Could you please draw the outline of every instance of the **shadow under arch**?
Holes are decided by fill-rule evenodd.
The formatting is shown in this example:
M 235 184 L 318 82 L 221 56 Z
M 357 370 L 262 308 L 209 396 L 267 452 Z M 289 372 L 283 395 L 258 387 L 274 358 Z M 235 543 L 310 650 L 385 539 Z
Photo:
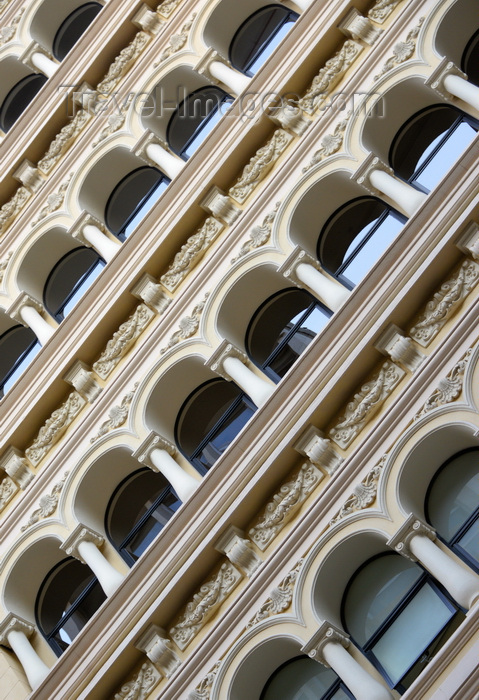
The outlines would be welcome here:
M 434 46 L 439 55 L 453 61 L 456 66 L 467 73 L 468 66 L 465 63 L 465 53 L 470 41 L 479 28 L 477 5 L 473 0 L 457 0 L 447 11 L 442 18 L 436 30 L 434 41 Z M 450 31 L 452 26 L 455 31 Z
M 41 46 L 49 52 L 54 52 L 55 46 L 55 39 L 58 32 L 73 13 L 78 13 L 82 7 L 90 6 L 93 10 L 88 14 L 88 18 L 91 22 L 95 13 L 96 14 L 103 8 L 103 2 L 93 2 L 86 0 L 43 0 L 30 22 L 30 33 L 33 39 Z M 83 27 L 86 21 L 86 17 L 76 33 Z M 70 31 L 75 28 L 70 26 Z M 57 56 L 61 61 L 62 57 Z

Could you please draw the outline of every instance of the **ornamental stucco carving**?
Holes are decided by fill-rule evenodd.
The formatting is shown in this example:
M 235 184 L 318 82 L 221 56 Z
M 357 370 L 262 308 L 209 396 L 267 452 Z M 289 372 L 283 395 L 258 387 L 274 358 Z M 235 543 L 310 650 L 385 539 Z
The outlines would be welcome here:
M 97 84 L 96 88 L 97 92 L 104 94 L 110 93 L 115 86 L 131 67 L 133 63 L 142 51 L 151 38 L 149 34 L 143 31 L 138 31 L 134 38 L 119 54 L 114 60 L 102 80 Z
M 233 186 L 229 189 L 228 193 L 230 197 L 239 203 L 243 203 L 251 193 L 270 171 L 293 137 L 285 131 L 281 129 L 277 129 L 270 140 L 262 147 L 255 154 L 244 168 L 241 175 Z
M 10 476 L 5 476 L 0 482 L 0 512 L 4 509 L 8 503 L 19 489 L 19 488 Z
M 307 462 L 294 474 L 293 478 L 283 485 L 266 506 L 262 515 L 259 520 L 249 531 L 250 538 L 263 552 L 269 544 L 284 527 L 322 478 L 322 473 L 312 463 Z
M 347 499 L 339 511 L 329 522 L 329 526 L 331 527 L 341 520 L 354 513 L 362 510 L 371 506 L 376 501 L 378 484 L 387 456 L 388 455 L 384 455 L 379 462 L 368 474 L 362 482 L 356 485 L 353 490 L 353 494 Z
M 323 159 L 339 151 L 344 139 L 344 133 L 351 113 L 348 113 L 347 117 L 337 124 L 332 134 L 326 135 L 321 141 L 321 148 L 315 152 L 309 164 L 302 169 L 302 173 L 306 173 L 315 165 L 319 163 Z
M 0 28 L 0 47 L 12 40 L 15 36 L 17 31 L 18 25 L 25 10 L 25 8 L 22 8 L 19 13 L 15 15 L 10 25 L 9 26 Z M 0 9 L 1 12 L 1 6 Z
M 176 255 L 166 273 L 161 276 L 160 281 L 163 286 L 170 292 L 174 291 L 191 270 L 192 270 L 203 256 L 208 248 L 223 228 L 222 224 L 214 218 L 209 217 L 195 234 L 189 238 Z
M 400 3 L 403 0 L 377 0 L 371 9 L 369 10 L 368 15 L 369 18 L 378 23 L 383 23 L 384 21 Z
M 77 136 L 83 129 L 92 116 L 87 110 L 80 109 L 68 124 L 63 127 L 53 140 L 43 157 L 39 160 L 37 166 L 39 170 L 47 175 L 49 172 L 68 149 Z
M 199 329 L 200 318 L 205 306 L 209 293 L 207 293 L 202 302 L 195 306 L 190 316 L 186 316 L 180 320 L 179 326 L 181 328 L 172 335 L 166 347 L 165 347 L 160 350 L 160 354 L 164 354 L 168 350 L 184 340 L 194 335 Z
M 464 356 L 453 368 L 446 377 L 439 380 L 438 387 L 428 399 L 422 408 L 414 417 L 415 421 L 425 414 L 438 407 L 449 403 L 456 400 L 460 396 L 463 385 L 464 374 L 473 352 L 473 348 L 469 348 Z
M 181 3 L 184 0 L 162 0 L 157 7 L 156 11 L 161 17 L 168 18 Z
M 13 252 L 14 251 L 9 251 L 7 254 L 6 258 L 1 261 L 0 262 L 0 284 L 1 282 L 2 284 L 6 269 L 8 265 Z
M 188 700 L 209 700 L 213 684 L 216 677 L 219 669 L 221 665 L 221 661 L 218 661 L 211 670 L 199 684 L 188 696 Z
M 133 314 L 119 328 L 113 335 L 111 339 L 97 361 L 93 363 L 92 368 L 100 378 L 106 379 L 120 361 L 128 352 L 137 339 L 141 334 L 154 316 L 154 312 L 144 304 L 139 304 Z
M 12 221 L 19 213 L 32 194 L 30 190 L 24 186 L 20 186 L 15 193 L 0 209 L 0 234 L 5 232 L 8 228 Z
M 393 56 L 385 62 L 379 74 L 373 77 L 375 82 L 383 75 L 390 71 L 397 65 L 399 65 L 413 56 L 416 46 L 416 40 L 425 18 L 421 17 L 417 25 L 408 33 L 405 42 L 398 42 L 394 47 L 393 52 Z
M 355 60 L 363 48 L 360 44 L 352 40 L 347 40 L 336 54 L 326 62 L 324 66 L 315 77 L 305 94 L 299 101 L 299 105 L 306 113 L 313 114 L 321 103 L 340 80 Z
M 169 44 L 165 50 L 161 55 L 159 61 L 153 64 L 156 67 L 166 60 L 172 55 L 184 48 L 187 43 L 189 33 L 197 13 L 194 13 L 189 21 L 185 23 L 178 34 L 174 34 L 170 37 Z
M 145 700 L 149 695 L 153 687 L 157 684 L 161 677 L 158 671 L 151 662 L 145 662 L 131 680 L 125 683 L 121 688 L 119 692 L 114 695 L 114 700 Z
M 121 129 L 125 122 L 127 112 L 134 97 L 131 93 L 121 105 L 115 104 L 117 110 L 119 110 L 108 116 L 106 120 L 106 125 L 92 144 L 92 147 L 95 147 L 110 135 Z
M 471 260 L 464 260 L 458 270 L 445 282 L 441 285 L 440 290 L 436 292 L 408 333 L 416 342 L 425 347 L 429 345 L 434 338 L 463 301 L 479 280 L 479 264 Z
M 404 370 L 391 362 L 385 362 L 378 373 L 369 381 L 363 385 L 359 391 L 347 405 L 344 413 L 336 424 L 330 429 L 329 434 L 334 442 L 344 449 L 349 445 L 371 419 L 405 374 Z
M 9 4 L 10 4 L 11 0 L 0 0 L 0 15 L 6 9 Z
M 222 564 L 217 574 L 203 585 L 188 604 L 177 622 L 168 632 L 180 650 L 184 650 L 237 584 L 242 577 L 240 572 L 229 562 Z
M 38 507 L 31 515 L 26 525 L 22 526 L 21 531 L 24 532 L 31 526 L 43 519 L 50 517 L 56 510 L 61 492 L 63 488 L 69 472 L 65 472 L 63 479 L 54 486 L 50 494 L 45 494 L 39 498 Z
M 78 414 L 87 401 L 76 392 L 71 392 L 66 400 L 59 409 L 55 410 L 39 431 L 33 443 L 25 450 L 25 454 L 34 467 L 36 466 L 62 436 Z
M 287 575 L 276 588 L 272 590 L 270 596 L 261 607 L 252 619 L 247 623 L 246 630 L 257 624 L 261 621 L 273 615 L 279 614 L 283 612 L 290 606 L 293 596 L 295 584 L 299 573 L 304 562 L 301 558 L 296 565 Z
M 273 224 L 281 202 L 277 202 L 273 211 L 267 214 L 260 226 L 256 226 L 251 230 L 250 237 L 246 242 L 242 244 L 237 256 L 230 261 L 233 263 L 244 256 L 252 250 L 266 244 L 270 238 Z
M 119 427 L 125 423 L 127 419 L 132 401 L 139 384 L 140 383 L 136 382 L 132 391 L 131 391 L 124 396 L 120 404 L 111 408 L 108 414 L 109 418 L 101 426 L 96 436 L 95 436 L 90 439 L 90 443 L 94 443 L 98 439 L 109 432 Z
M 59 210 L 63 203 L 65 198 L 65 195 L 72 177 L 74 173 L 70 173 L 68 179 L 59 187 L 58 192 L 50 194 L 48 197 L 46 206 L 41 209 L 37 217 L 31 222 L 31 226 L 35 226 L 40 221 L 53 212 Z

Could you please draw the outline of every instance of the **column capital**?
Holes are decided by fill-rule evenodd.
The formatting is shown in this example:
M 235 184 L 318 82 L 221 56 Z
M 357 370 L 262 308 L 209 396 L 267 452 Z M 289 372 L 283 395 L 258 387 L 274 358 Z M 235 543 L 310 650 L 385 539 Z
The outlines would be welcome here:
M 217 61 L 223 63 L 229 67 L 231 67 L 230 63 L 214 49 L 210 47 L 200 59 L 197 63 L 194 69 L 199 75 L 203 75 L 210 81 L 216 85 L 220 82 L 212 76 L 209 69 L 212 62 Z
M 251 577 L 261 564 L 262 560 L 253 550 L 251 541 L 244 536 L 244 532 L 231 524 L 223 533 L 215 544 L 215 549 L 224 554 L 229 559 L 231 563 L 243 570 L 247 577 Z
M 166 295 L 162 286 L 156 281 L 154 277 L 145 272 L 131 290 L 132 295 L 144 302 L 147 306 L 157 313 L 162 314 L 171 303 L 171 299 Z
M 416 346 L 413 340 L 394 324 L 389 324 L 381 334 L 374 344 L 374 347 L 386 356 L 391 358 L 395 362 L 397 362 L 410 371 L 413 372 L 421 365 L 425 358 L 425 356 Z
M 11 612 L 6 615 L 6 616 L 0 623 L 0 644 L 10 648 L 11 647 L 8 641 L 8 633 L 14 631 L 22 632 L 28 638 L 32 635 L 35 630 L 34 626 L 15 614 Z
M 98 95 L 97 91 L 88 83 L 85 80 L 72 94 L 72 99 L 74 103 L 91 114 L 95 114 L 96 104 L 97 106 Z
M 151 452 L 155 449 L 165 450 L 172 458 L 178 453 L 176 447 L 169 441 L 154 431 L 151 431 L 136 450 L 132 453 L 132 457 L 157 472 L 157 470 L 150 458 Z
M 132 18 L 131 21 L 136 27 L 153 35 L 157 34 L 162 23 L 158 14 L 154 12 L 146 5 L 142 4 L 140 8 Z
M 49 59 L 53 61 L 53 55 L 39 44 L 37 42 L 33 41 L 20 56 L 18 59 L 30 68 L 37 73 L 41 73 L 32 61 L 33 54 L 37 53 L 41 54 L 45 56 Z
M 83 228 L 87 225 L 91 225 L 95 226 L 107 236 L 104 224 L 94 216 L 85 210 L 81 212 L 81 213 L 68 231 L 71 236 L 87 247 L 92 247 L 91 245 L 85 237 L 83 233 Z
M 42 304 L 31 296 L 26 292 L 21 292 L 7 310 L 7 314 L 16 321 L 27 327 L 26 323 L 23 319 L 20 312 L 23 307 L 28 306 L 34 308 L 42 316 L 45 310 Z
M 302 136 L 312 122 L 308 119 L 304 117 L 302 110 L 295 104 L 282 104 L 279 106 L 274 106 L 274 105 L 267 109 L 267 115 L 274 123 L 291 132 L 299 136 Z
M 315 465 L 319 467 L 331 476 L 342 464 L 343 460 L 335 451 L 331 445 L 331 441 L 324 437 L 323 433 L 313 425 L 309 425 L 293 446 L 296 451 L 305 456 Z
M 168 147 L 167 143 L 161 138 L 148 129 L 146 129 L 142 135 L 132 147 L 131 152 L 136 156 L 142 159 L 149 164 L 156 167 L 157 165 L 147 154 L 147 149 L 149 145 L 157 145 L 163 148 L 168 153 L 172 153 Z
M 241 213 L 241 210 L 236 206 L 228 195 L 216 186 L 212 186 L 200 203 L 200 205 L 206 212 L 218 217 L 227 224 L 232 225 Z
M 102 387 L 98 384 L 90 367 L 80 360 L 76 360 L 74 363 L 63 377 L 64 380 L 68 383 L 85 399 L 92 404 L 102 391 Z
M 15 447 L 9 446 L 5 452 L 0 456 L 0 469 L 3 469 L 7 475 L 11 477 L 16 484 L 22 489 L 25 489 L 35 476 L 29 467 L 27 459 L 24 454 L 24 453 Z
M 223 340 L 217 348 L 205 362 L 205 366 L 209 368 L 216 373 L 228 381 L 232 381 L 230 375 L 224 370 L 223 365 L 224 361 L 228 358 L 235 358 L 239 360 L 244 364 L 247 365 L 248 361 L 247 355 L 226 340 Z
M 308 642 L 302 647 L 301 651 L 306 654 L 311 658 L 319 662 L 329 668 L 329 664 L 325 661 L 323 650 L 327 643 L 335 643 L 340 644 L 343 648 L 347 649 L 350 643 L 349 636 L 327 621 L 324 621 Z
M 135 647 L 146 654 L 159 671 L 167 678 L 171 676 L 181 663 L 181 660 L 171 647 L 172 643 L 168 637 L 164 629 L 155 624 L 150 624 L 139 638 L 135 641 Z
M 475 260 L 479 262 L 479 224 L 472 220 L 466 227 L 462 234 L 456 242 L 456 246 L 465 254 L 472 257 Z
M 60 547 L 61 550 L 65 551 L 67 555 L 71 556 L 77 559 L 86 565 L 87 563 L 78 551 L 78 546 L 83 542 L 90 542 L 99 548 L 104 543 L 104 538 L 94 531 L 80 523 L 79 523 L 72 533 L 70 535 L 63 543 Z
M 303 264 L 309 265 L 322 274 L 324 273 L 318 261 L 299 246 L 296 246 L 295 248 L 283 264 L 279 267 L 278 272 L 297 286 L 304 289 L 304 285 L 299 279 L 296 273 L 298 265 Z
M 24 159 L 17 168 L 13 174 L 13 177 L 33 193 L 37 191 L 41 186 L 43 184 L 44 180 L 38 169 L 32 162 L 27 159 Z
M 381 34 L 383 30 L 374 26 L 370 20 L 362 15 L 356 8 L 352 8 L 337 25 L 339 30 L 346 36 L 352 38 L 357 41 L 360 40 L 364 41 L 367 45 L 373 45 Z
M 381 171 L 395 178 L 393 169 L 383 162 L 373 153 L 369 153 L 355 172 L 351 175 L 351 179 L 355 181 L 365 189 L 373 196 L 382 198 L 381 192 L 373 186 L 370 180 L 371 173 L 374 171 Z
M 444 57 L 426 81 L 425 84 L 430 87 L 438 94 L 445 99 L 451 101 L 452 94 L 447 89 L 444 84 L 444 81 L 447 76 L 457 76 L 467 81 L 467 75 L 462 71 L 451 61 L 446 57 Z
M 417 560 L 410 548 L 410 543 L 413 537 L 418 536 L 422 536 L 427 538 L 433 542 L 436 538 L 436 534 L 433 528 L 432 528 L 416 516 L 414 514 L 410 514 L 398 530 L 394 536 L 387 541 L 387 545 L 411 561 L 416 562 Z

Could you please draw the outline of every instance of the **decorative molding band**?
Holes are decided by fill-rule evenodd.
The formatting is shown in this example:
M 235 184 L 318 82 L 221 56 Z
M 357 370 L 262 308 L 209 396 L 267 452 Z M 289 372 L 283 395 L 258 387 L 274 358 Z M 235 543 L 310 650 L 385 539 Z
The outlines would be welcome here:
M 189 21 L 185 23 L 178 34 L 173 34 L 170 38 L 168 46 L 160 56 L 160 60 L 153 64 L 154 69 L 171 56 L 184 48 L 187 43 L 190 30 L 196 16 L 195 12 Z
M 167 271 L 160 278 L 160 282 L 168 291 L 173 292 L 194 267 L 195 267 L 220 232 L 225 226 L 213 217 L 208 217 L 195 234 L 190 237 L 175 256 Z
M 10 4 L 11 0 L 0 0 L 0 14 L 4 12 L 4 11 L 7 7 Z
M 307 91 L 298 103 L 302 110 L 311 115 L 317 110 L 319 106 L 327 97 L 331 91 L 351 66 L 363 48 L 360 44 L 352 40 L 346 40 L 339 51 L 330 59 L 326 62 L 324 66 L 315 77 Z
M 25 455 L 29 459 L 33 466 L 37 466 L 43 458 L 58 441 L 62 436 L 86 403 L 86 400 L 73 390 L 69 395 L 66 401 L 56 410 L 51 415 L 40 429 L 34 441 L 25 451 Z
M 267 243 L 270 238 L 273 224 L 281 202 L 277 202 L 273 211 L 267 214 L 260 226 L 254 226 L 250 233 L 250 237 L 246 242 L 242 244 L 237 256 L 231 260 L 231 264 L 232 264 L 244 256 L 252 250 L 258 248 Z
M 179 323 L 179 330 L 172 335 L 167 345 L 159 351 L 161 355 L 162 355 L 170 349 L 182 341 L 194 335 L 198 331 L 200 318 L 205 306 L 209 293 L 206 293 L 203 301 L 196 305 L 193 309 L 191 316 L 186 316 L 181 319 Z
M 109 94 L 131 67 L 136 59 L 144 49 L 147 43 L 151 40 L 151 36 L 146 32 L 142 31 L 138 31 L 133 39 L 118 55 L 111 64 L 107 72 L 101 81 L 97 84 L 96 88 L 97 92 L 104 94 Z
M 150 661 L 143 663 L 139 670 L 133 676 L 133 677 L 122 686 L 119 692 L 114 695 L 114 700 L 145 700 L 149 696 L 151 691 L 161 678 L 160 673 Z
M 460 396 L 463 385 L 463 380 L 466 369 L 472 355 L 474 348 L 469 348 L 462 359 L 458 362 L 455 365 L 445 378 L 439 380 L 438 387 L 431 395 L 425 403 L 421 410 L 413 417 L 415 422 L 424 415 L 436 408 L 454 401 Z
M 189 693 L 187 700 L 210 700 L 211 691 L 215 679 L 222 662 L 218 660 L 211 670 L 199 684 L 193 692 Z
M 329 526 L 331 527 L 341 520 L 352 514 L 370 507 L 376 499 L 379 480 L 388 455 L 386 454 L 381 459 L 377 465 L 371 470 L 362 482 L 354 487 L 353 494 L 349 496 L 339 511 L 329 522 Z
M 15 193 L 0 209 L 0 234 L 3 234 L 8 228 L 12 222 L 32 195 L 32 193 L 26 186 L 19 186 Z
M 119 406 L 112 407 L 108 413 L 109 419 L 102 424 L 96 436 L 93 437 L 89 440 L 92 444 L 101 437 L 111 431 L 119 427 L 125 423 L 127 419 L 132 400 L 140 383 L 136 382 L 132 391 L 131 391 L 124 396 Z
M 50 494 L 46 494 L 40 497 L 38 504 L 39 508 L 34 511 L 30 517 L 26 525 L 22 526 L 21 531 L 24 532 L 30 527 L 43 519 L 50 517 L 56 510 L 61 492 L 63 488 L 69 472 L 65 472 L 62 480 L 56 484 L 54 486 Z
M 310 462 L 306 462 L 293 474 L 292 478 L 281 486 L 279 490 L 268 503 L 258 521 L 253 527 L 249 529 L 249 534 L 252 540 L 261 551 L 265 550 L 269 544 L 283 528 L 292 517 L 323 477 L 322 472 Z
M 426 305 L 423 311 L 410 329 L 409 334 L 417 343 L 424 347 L 428 346 L 478 282 L 479 278 L 479 264 L 472 260 L 465 260 L 448 280 L 442 284 L 439 290 Z
M 399 65 L 412 57 L 416 48 L 416 40 L 425 18 L 421 17 L 417 25 L 408 33 L 405 42 L 398 42 L 394 47 L 393 52 L 393 56 L 385 62 L 379 74 L 374 76 L 374 81 L 378 80 L 396 66 Z
M 282 613 L 290 606 L 293 596 L 296 581 L 305 559 L 300 559 L 296 565 L 287 575 L 276 588 L 272 590 L 270 596 L 263 604 L 255 615 L 247 624 L 246 629 L 249 629 L 268 617 Z
M 367 16 L 372 20 L 378 23 L 382 24 L 385 20 L 402 1 L 403 0 L 377 0 L 369 11 Z
M 169 631 L 170 636 L 180 650 L 184 650 L 195 636 L 211 617 L 221 604 L 228 596 L 242 578 L 241 573 L 228 561 L 222 564 L 217 574 L 201 586 L 198 592 L 186 606 L 178 621 Z
M 101 354 L 98 360 L 93 363 L 92 368 L 100 378 L 106 379 L 120 361 L 128 352 L 154 316 L 155 312 L 150 309 L 144 304 L 139 304 L 134 312 L 125 323 L 123 323 L 108 342 L 105 349 Z
M 37 167 L 43 174 L 48 174 L 50 171 L 72 144 L 80 132 L 81 132 L 92 116 L 86 109 L 80 109 L 68 124 L 63 127 L 53 140 L 44 155 L 38 162 Z
M 59 187 L 58 192 L 50 194 L 48 197 L 46 206 L 41 209 L 37 217 L 31 222 L 31 226 L 33 227 L 51 213 L 59 210 L 63 203 L 65 198 L 66 191 L 74 174 L 71 172 L 66 181 Z
M 10 476 L 5 476 L 0 482 L 0 512 L 4 509 L 8 503 L 19 489 L 19 488 Z
M 321 148 L 315 152 L 309 164 L 302 169 L 302 173 L 306 173 L 323 159 L 339 151 L 344 139 L 344 132 L 352 112 L 349 112 L 344 120 L 338 123 L 335 128 L 333 134 L 329 134 L 323 137 L 321 141 Z
M 368 382 L 364 384 L 347 405 L 344 413 L 336 424 L 329 430 L 329 434 L 333 441 L 345 450 L 372 418 L 406 373 L 403 369 L 392 362 L 384 362 L 381 367 L 380 371 L 373 376 Z
M 157 5 L 156 13 L 162 18 L 168 19 L 182 2 L 184 0 L 164 0 Z
M 277 129 L 269 141 L 257 151 L 244 168 L 241 175 L 233 186 L 228 190 L 228 194 L 232 199 L 241 204 L 245 202 L 248 197 L 272 169 L 277 161 L 288 145 L 293 139 L 292 135 L 281 129 Z

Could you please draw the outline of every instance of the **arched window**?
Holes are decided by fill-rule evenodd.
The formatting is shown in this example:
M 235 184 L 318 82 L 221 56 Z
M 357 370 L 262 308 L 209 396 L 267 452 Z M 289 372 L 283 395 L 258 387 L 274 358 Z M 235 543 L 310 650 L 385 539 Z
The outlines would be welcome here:
M 152 167 L 144 166 L 130 172 L 117 184 L 111 193 L 105 208 L 105 221 L 110 231 L 123 240 L 133 231 L 166 188 L 169 181 L 160 171 Z
M 461 68 L 467 76 L 469 82 L 473 83 L 474 85 L 479 86 L 479 29 L 473 35 L 467 44 L 462 57 L 461 64 Z
M 148 469 L 142 469 L 124 479 L 114 492 L 107 509 L 105 521 L 106 531 L 110 540 L 120 554 L 129 565 L 133 565 L 148 546 L 152 542 L 179 507 L 181 503 L 169 484 L 163 476 Z
M 51 570 L 45 578 L 40 588 L 36 602 L 36 615 L 38 628 L 58 657 L 71 643 L 104 601 L 106 597 L 95 576 L 87 566 L 74 558 L 67 558 L 62 561 Z
M 306 291 L 295 288 L 284 290 L 269 298 L 256 312 L 251 321 L 246 334 L 246 348 L 251 359 L 271 378 L 277 382 L 283 377 L 326 323 L 331 315 L 330 311 Z
M 479 126 L 479 122 L 454 107 L 438 103 L 415 114 L 404 124 L 393 139 L 389 156 L 390 164 L 398 176 L 425 192 L 429 192 L 442 178 L 455 162 L 475 136 Z
M 324 268 L 350 288 L 358 284 L 399 233 L 407 218 L 376 197 L 360 197 L 349 202 L 335 211 L 326 223 L 319 236 L 317 247 L 317 256 Z
M 53 54 L 59 61 L 63 60 L 102 8 L 102 4 L 95 2 L 88 2 L 75 9 L 64 19 L 56 33 L 53 42 Z
M 24 77 L 13 86 L 7 94 L 2 103 L 0 109 L 0 127 L 5 133 L 8 132 L 39 91 L 43 86 L 47 80 L 46 76 L 39 74 L 31 74 Z
M 260 696 L 260 700 L 354 700 L 354 697 L 340 681 L 335 672 L 331 669 L 306 656 L 300 656 L 288 661 L 275 671 L 267 682 Z
M 343 599 L 343 624 L 356 644 L 361 648 L 379 670 L 392 688 L 402 693 L 408 688 L 421 672 L 428 662 L 465 618 L 457 606 L 429 574 L 416 564 L 401 556 L 391 552 L 372 558 L 354 574 L 349 583 Z
M 57 321 L 61 322 L 83 295 L 101 271 L 105 264 L 95 251 L 89 248 L 79 247 L 69 252 L 58 261 L 50 273 L 44 288 L 44 306 Z
M 231 63 L 235 68 L 249 76 L 253 76 L 282 41 L 298 17 L 296 13 L 281 5 L 269 5 L 258 10 L 245 20 L 238 29 L 231 42 L 229 56 Z
M 17 325 L 10 328 L 0 336 L 0 398 L 4 396 L 8 391 L 13 383 L 17 380 L 40 349 L 41 346 L 32 330 L 22 325 Z
M 167 140 L 173 151 L 185 159 L 190 157 L 222 117 L 227 109 L 227 105 L 233 102 L 233 98 L 221 89 L 214 86 L 207 86 L 190 93 L 180 104 L 169 121 L 167 131 Z
M 195 466 L 201 474 L 205 473 L 223 453 L 255 412 L 256 408 L 251 399 L 234 384 L 223 379 L 216 379 L 205 383 L 193 392 L 187 399 L 180 410 L 175 429 L 177 443 L 182 452 Z
M 433 526 L 439 536 L 463 559 L 479 573 L 479 448 L 474 448 L 456 454 L 441 467 L 433 478 L 426 497 L 425 511 L 428 522 Z

